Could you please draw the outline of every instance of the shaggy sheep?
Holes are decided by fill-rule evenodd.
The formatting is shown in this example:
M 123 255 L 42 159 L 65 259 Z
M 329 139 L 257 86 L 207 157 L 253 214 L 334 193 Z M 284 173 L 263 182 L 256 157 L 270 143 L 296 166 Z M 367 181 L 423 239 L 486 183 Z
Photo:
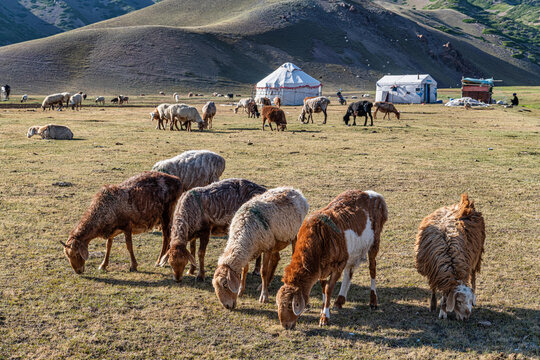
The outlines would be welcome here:
M 116 97 L 112 99 L 111 98 L 110 102 L 116 104 L 118 104 L 119 100 L 118 97 Z
M 299 115 L 299 119 L 302 123 L 309 123 L 310 117 L 313 124 L 313 113 L 323 112 L 324 118 L 323 124 L 326 124 L 327 118 L 327 108 L 331 100 L 323 96 L 318 97 L 304 99 L 304 105 L 301 114 Z M 307 113 L 308 117 L 306 122 L 304 120 Z
M 48 124 L 44 126 L 36 126 L 30 127 L 27 133 L 27 137 L 29 138 L 36 134 L 40 135 L 42 139 L 53 140 L 73 140 L 73 133 L 68 127 L 59 125 Z
M 168 121 L 168 115 L 167 108 L 171 105 L 169 104 L 161 104 L 156 107 L 152 113 L 150 113 L 151 117 L 151 121 L 156 120 L 158 123 L 156 129 L 161 129 L 165 130 L 165 128 L 164 121 L 166 125 Z
M 260 116 L 257 105 L 255 102 L 250 102 L 247 107 L 248 117 L 249 118 L 253 117 L 254 118 L 259 118 Z
M 394 113 L 399 121 L 400 117 L 400 113 L 395 107 L 392 103 L 386 102 L 377 102 L 374 104 L 375 110 L 375 111 L 373 115 L 376 120 L 376 118 L 377 112 L 380 111 L 384 113 L 383 120 L 387 115 L 389 120 L 390 120 L 390 113 Z
M 210 129 L 212 128 L 212 122 L 217 110 L 214 102 L 213 101 L 209 101 L 203 106 L 202 110 L 203 116 L 203 120 L 205 124 L 206 127 Z
M 239 108 L 243 108 L 244 112 L 248 113 L 247 112 L 248 106 L 251 102 L 254 102 L 253 98 L 244 98 L 240 100 L 239 100 L 235 108 L 234 107 L 234 111 L 235 115 L 237 113 Z
M 233 309 L 236 305 L 236 299 L 243 294 L 250 260 L 257 258 L 262 253 L 263 255 L 263 264 L 261 270 L 262 286 L 261 295 L 259 301 L 264 303 L 268 302 L 268 286 L 271 281 L 280 258 L 279 251 L 285 248 L 289 243 L 293 243 L 293 252 L 297 233 L 300 226 L 309 209 L 308 203 L 300 191 L 286 187 L 282 187 L 269 190 L 253 198 L 242 206 L 235 215 L 231 222 L 228 241 L 223 253 L 218 261 L 218 265 L 212 282 L 217 296 L 223 306 L 228 309 Z
M 262 128 L 264 132 L 264 129 L 266 120 L 268 120 L 268 124 L 273 132 L 272 123 L 273 121 L 276 125 L 276 131 L 285 131 L 287 123 L 284 111 L 274 106 L 263 106 L 262 111 L 262 117 L 263 121 Z
M 280 98 L 276 96 L 273 100 L 274 101 L 274 105 L 278 107 L 279 109 L 281 105 L 281 100 Z
M 335 306 L 341 308 L 345 301 L 354 271 L 368 256 L 371 280 L 370 305 L 372 309 L 377 307 L 377 299 L 375 283 L 376 273 L 376 256 L 379 250 L 380 236 L 388 215 L 385 200 L 380 194 L 370 191 L 349 190 L 339 195 L 324 208 L 316 212 L 306 219 L 299 230 L 297 244 L 290 264 L 285 269 L 283 280 L 284 284 L 280 289 L 277 295 L 278 313 L 281 324 L 286 329 L 293 329 L 297 320 L 308 304 L 310 291 L 318 279 L 323 290 L 323 307 L 321 311 L 320 325 L 327 325 L 330 317 L 330 303 L 335 284 L 344 272 L 343 281 Z
M 63 103 L 64 101 L 67 107 L 71 98 L 71 94 L 68 92 L 64 92 L 60 94 L 64 95 L 63 96 Z
M 346 113 L 343 118 L 346 125 L 349 125 L 350 117 L 352 114 L 353 118 L 353 126 L 356 126 L 356 116 L 365 116 L 365 121 L 364 126 L 367 126 L 367 120 L 369 115 L 371 122 L 371 126 L 373 126 L 373 118 L 371 112 L 373 105 L 370 101 L 359 101 L 353 103 L 349 105 Z
M 157 162 L 152 168 L 153 171 L 159 171 L 179 177 L 182 181 L 185 191 L 195 187 L 205 186 L 214 182 L 218 181 L 225 169 L 225 159 L 216 153 L 206 150 L 190 150 L 183 153 L 172 158 Z
M 101 104 L 103 107 L 105 104 L 105 98 L 102 96 L 98 96 L 97 98 L 96 96 L 95 103 L 97 104 Z
M 461 203 L 441 208 L 424 218 L 420 225 L 416 240 L 416 267 L 419 273 L 427 277 L 432 293 L 430 308 L 431 312 L 436 310 L 436 292 L 440 291 L 442 295 L 440 306 L 439 318 L 447 319 L 447 312 L 455 311 L 458 320 L 468 319 L 476 302 L 476 273 L 480 271 L 485 238 L 485 226 L 482 214 L 475 210 L 474 203 L 470 201 L 467 194 L 461 194 Z M 468 285 L 470 280 L 472 290 Z
M 123 103 L 129 104 L 129 98 L 128 96 L 124 96 L 120 95 L 122 101 L 120 102 Z
M 178 131 L 179 130 L 178 123 L 179 122 L 187 126 L 187 131 L 191 133 L 191 123 L 196 122 L 200 131 L 202 131 L 204 127 L 204 122 L 201 117 L 197 109 L 194 107 L 183 104 L 175 104 L 171 105 L 166 109 L 167 115 L 170 121 L 170 130 L 172 131 L 174 125 Z
M 263 193 L 267 190 L 263 187 L 245 179 L 227 179 L 202 187 L 198 187 L 190 190 L 181 197 L 176 208 L 172 224 L 170 250 L 161 261 L 161 265 L 165 264 L 167 257 L 173 271 L 174 281 L 181 282 L 184 269 L 189 261 L 192 265 L 188 274 L 193 275 L 196 269 L 195 256 L 196 239 L 200 237 L 199 258 L 199 269 L 197 280 L 204 281 L 205 275 L 204 260 L 206 249 L 210 236 L 223 236 L 227 235 L 230 223 L 237 210 L 246 202 L 256 195 Z M 189 242 L 191 253 L 186 249 Z
M 54 94 L 46 96 L 42 103 L 42 108 L 44 112 L 46 108 L 47 109 L 51 109 L 54 110 L 54 106 L 59 104 L 60 109 L 63 106 L 64 96 L 63 94 L 59 93 L 55 94 Z
M 83 96 L 80 94 L 76 94 L 72 96 L 70 100 L 69 106 L 71 106 L 73 111 L 74 110 L 77 109 L 78 112 L 82 107 Z
M 71 265 L 77 274 L 84 272 L 84 265 L 88 257 L 88 245 L 91 240 L 97 237 L 107 239 L 105 258 L 100 266 L 101 271 L 107 269 L 110 252 L 114 236 L 124 232 L 126 246 L 130 254 L 131 262 L 130 271 L 137 271 L 137 262 L 133 253 L 132 240 L 132 235 L 146 232 L 161 224 L 164 243 L 169 243 L 170 229 L 170 224 L 176 203 L 183 189 L 181 180 L 174 176 L 158 172 L 145 172 L 132 177 L 118 185 L 105 185 L 94 197 L 90 206 L 83 215 L 77 226 L 72 230 L 66 244 L 61 242 Z M 165 255 L 161 253 L 158 260 Z
M 178 103 L 180 100 L 180 96 L 177 94 L 175 94 L 174 98 L 176 103 Z
M 23 95 L 22 95 L 21 99 L 21 103 L 26 102 L 27 102 L 28 98 L 28 96 L 29 95 L 25 94 Z

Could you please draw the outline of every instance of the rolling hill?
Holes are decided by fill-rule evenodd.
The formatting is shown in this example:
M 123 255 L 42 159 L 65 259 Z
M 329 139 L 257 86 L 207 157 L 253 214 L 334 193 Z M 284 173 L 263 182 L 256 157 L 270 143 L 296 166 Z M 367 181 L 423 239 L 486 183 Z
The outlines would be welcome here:
M 0 46 L 43 37 L 69 30 L 118 16 L 153 4 L 160 0 L 87 0 L 83 1 L 77 0 L 1 0 L 0 5 Z
M 146 92 L 170 89 L 222 89 L 243 88 L 255 82 L 284 62 L 291 61 L 329 86 L 373 88 L 373 81 L 383 73 L 429 73 L 437 79 L 441 86 L 455 86 L 462 76 L 494 76 L 508 84 L 536 85 L 540 83 L 540 67 L 530 60 L 512 57 L 513 52 L 476 34 L 477 24 L 464 24 L 471 27 L 459 33 L 444 31 L 451 21 L 467 17 L 453 9 L 417 10 L 390 3 L 377 4 L 369 1 L 278 0 L 223 0 L 218 4 L 208 0 L 165 0 L 156 4 L 125 15 L 53 36 L 0 48 L 0 82 L 8 81 L 15 89 L 26 92 L 50 92 L 62 89 L 84 89 L 88 91 L 137 91 Z

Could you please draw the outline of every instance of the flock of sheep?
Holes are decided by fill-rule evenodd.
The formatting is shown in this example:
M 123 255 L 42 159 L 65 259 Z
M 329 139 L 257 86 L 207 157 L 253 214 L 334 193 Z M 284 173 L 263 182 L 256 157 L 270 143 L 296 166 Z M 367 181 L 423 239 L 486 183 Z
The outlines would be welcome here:
M 157 162 L 151 170 L 132 177 L 117 185 L 106 185 L 95 195 L 90 205 L 63 245 L 65 254 L 76 273 L 81 274 L 89 257 L 88 247 L 91 240 L 100 237 L 107 240 L 106 253 L 100 269 L 107 269 L 113 237 L 123 232 L 131 260 L 131 271 L 137 271 L 137 262 L 133 252 L 132 235 L 149 231 L 159 226 L 163 233 L 162 245 L 156 264 L 163 266 L 169 263 L 175 281 L 181 281 L 186 265 L 190 265 L 188 273 L 194 275 L 197 270 L 197 280 L 205 281 L 205 251 L 211 236 L 228 235 L 228 240 L 218 261 L 212 282 L 217 298 L 226 309 L 233 309 L 244 292 L 250 261 L 262 258 L 262 265 L 255 264 L 262 278 L 260 302 L 269 303 L 269 288 L 283 249 L 291 244 L 293 254 L 283 276 L 283 284 L 276 296 L 280 324 L 287 329 L 293 329 L 298 318 L 308 307 L 311 289 L 318 280 L 323 288 L 323 303 L 319 325 L 327 325 L 330 318 L 330 304 L 334 287 L 343 274 L 342 284 L 334 306 L 340 308 L 345 303 L 354 270 L 368 259 L 371 282 L 370 307 L 377 308 L 376 273 L 376 258 L 384 225 L 388 218 L 388 208 L 383 196 L 373 191 L 348 190 L 339 195 L 325 207 L 307 216 L 309 209 L 308 202 L 300 190 L 289 187 L 269 189 L 245 179 L 236 178 L 219 180 L 225 168 L 225 159 L 218 154 L 205 150 L 185 152 L 173 158 Z M 457 320 L 468 319 L 475 304 L 475 281 L 484 249 L 485 229 L 483 218 L 467 195 L 463 193 L 460 203 L 439 209 L 426 217 L 419 226 L 416 242 L 416 269 L 427 278 L 432 291 L 431 310 L 436 310 L 436 292 L 442 293 L 439 317 L 446 318 L 448 312 L 455 312 Z M 196 238 L 199 238 L 199 252 L 196 252 Z

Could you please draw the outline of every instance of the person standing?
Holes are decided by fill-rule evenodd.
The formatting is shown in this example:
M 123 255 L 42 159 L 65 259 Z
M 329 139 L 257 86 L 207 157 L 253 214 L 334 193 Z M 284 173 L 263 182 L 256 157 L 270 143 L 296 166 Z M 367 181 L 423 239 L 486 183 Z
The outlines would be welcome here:
M 513 93 L 513 99 L 511 101 L 512 106 L 516 106 L 519 105 L 519 101 L 516 93 Z

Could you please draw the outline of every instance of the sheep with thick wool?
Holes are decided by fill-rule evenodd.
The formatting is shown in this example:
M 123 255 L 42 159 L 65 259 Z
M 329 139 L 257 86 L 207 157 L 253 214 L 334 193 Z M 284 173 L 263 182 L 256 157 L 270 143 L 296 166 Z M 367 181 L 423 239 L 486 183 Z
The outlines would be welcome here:
M 27 137 L 29 138 L 36 134 L 40 135 L 42 139 L 51 140 L 73 140 L 73 133 L 67 126 L 49 124 L 44 126 L 36 126 L 30 127 L 27 133 Z
M 304 103 L 301 114 L 299 116 L 299 120 L 303 123 L 309 123 L 309 119 L 313 124 L 313 113 L 323 112 L 324 118 L 323 124 L 326 124 L 327 118 L 327 108 L 331 101 L 326 97 L 320 95 L 319 97 L 309 98 L 304 99 Z M 308 115 L 306 120 L 306 114 Z
M 454 311 L 458 320 L 468 319 L 476 302 L 476 273 L 480 271 L 485 238 L 485 226 L 482 214 L 476 210 L 474 204 L 465 192 L 461 197 L 460 203 L 440 208 L 422 220 L 416 239 L 416 267 L 419 273 L 427 277 L 432 293 L 430 308 L 431 312 L 436 310 L 436 291 L 442 292 L 440 313 L 439 318 L 447 318 L 447 313 Z
M 202 110 L 203 116 L 202 116 L 206 127 L 211 130 L 214 116 L 216 115 L 217 110 L 214 102 L 213 101 L 209 101 L 203 106 Z
M 198 111 L 196 108 L 185 104 L 174 104 L 169 106 L 166 110 L 170 123 L 170 131 L 175 126 L 177 130 L 181 130 L 178 126 L 178 122 L 186 125 L 188 133 L 191 131 L 191 123 L 196 122 L 200 131 L 204 130 L 205 124 Z
M 50 109 L 54 110 L 54 105 L 59 105 L 60 109 L 63 105 L 64 99 L 64 94 L 60 93 L 56 93 L 58 94 L 53 94 L 46 96 L 42 103 L 42 110 L 44 111 L 47 109 L 51 110 Z
M 157 123 L 156 129 L 161 129 L 165 130 L 165 124 L 167 124 L 168 120 L 168 114 L 167 109 L 170 105 L 171 104 L 164 103 L 159 105 L 154 109 L 154 111 L 150 113 L 151 118 L 151 122 L 152 121 L 156 120 L 158 124 Z
M 183 153 L 172 158 L 163 160 L 156 163 L 152 168 L 153 171 L 159 171 L 179 177 L 182 181 L 185 191 L 196 187 L 205 186 L 214 182 L 218 181 L 225 169 L 225 159 L 221 156 L 213 152 L 206 150 L 190 150 Z
M 223 253 L 218 261 L 218 265 L 212 282 L 217 296 L 223 306 L 228 309 L 233 309 L 236 305 L 237 297 L 243 294 L 250 261 L 263 254 L 263 264 L 261 268 L 262 287 L 259 301 L 265 303 L 269 301 L 268 286 L 271 281 L 280 258 L 279 252 L 292 242 L 293 252 L 297 233 L 309 209 L 308 202 L 299 190 L 288 187 L 279 187 L 268 191 L 253 198 L 242 206 L 235 215 L 231 222 L 228 241 Z

